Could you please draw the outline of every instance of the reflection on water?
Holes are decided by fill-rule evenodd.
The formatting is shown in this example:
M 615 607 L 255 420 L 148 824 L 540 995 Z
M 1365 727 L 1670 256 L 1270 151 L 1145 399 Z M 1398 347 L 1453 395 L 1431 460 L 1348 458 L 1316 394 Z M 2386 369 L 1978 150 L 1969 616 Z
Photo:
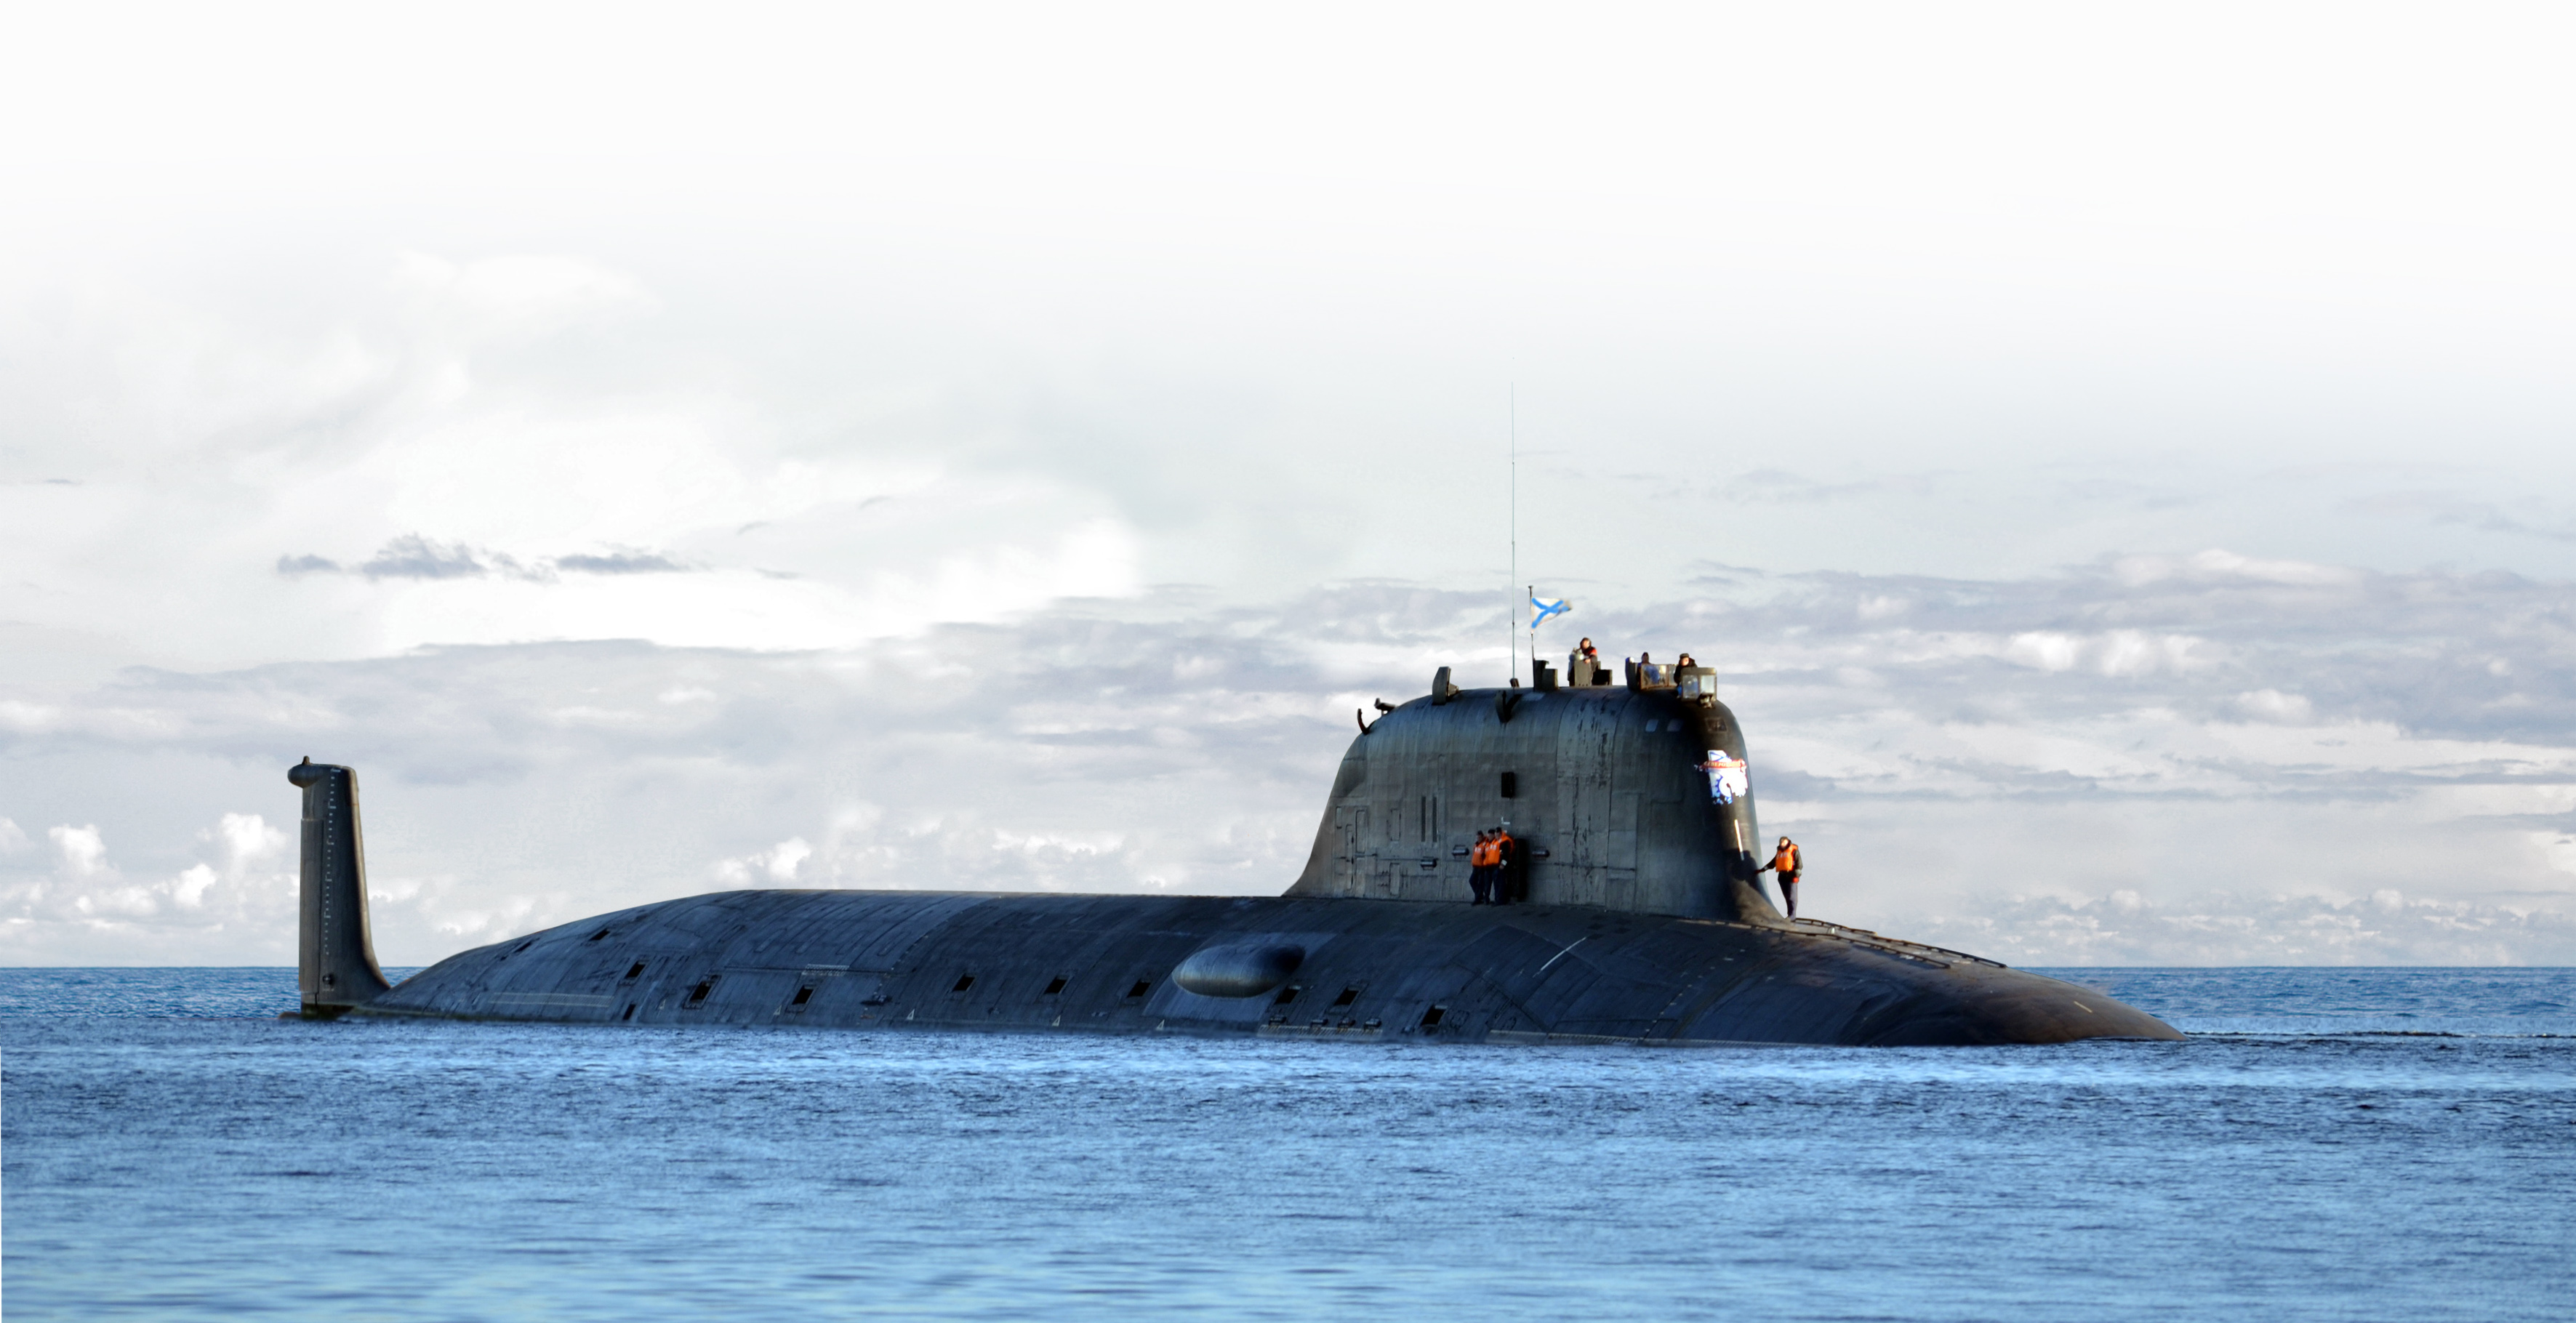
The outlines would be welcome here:
M 1707 1316 L 1801 1318 L 2557 1318 L 2576 1293 L 2576 971 L 2060 970 L 2202 1035 L 2186 1043 L 1963 1050 L 1529 1048 L 282 1021 L 292 970 L 0 970 L 0 1072 L 5 1072 L 6 1308 L 11 1318 L 269 1316 L 638 1319 L 789 1314 L 950 1318 Z

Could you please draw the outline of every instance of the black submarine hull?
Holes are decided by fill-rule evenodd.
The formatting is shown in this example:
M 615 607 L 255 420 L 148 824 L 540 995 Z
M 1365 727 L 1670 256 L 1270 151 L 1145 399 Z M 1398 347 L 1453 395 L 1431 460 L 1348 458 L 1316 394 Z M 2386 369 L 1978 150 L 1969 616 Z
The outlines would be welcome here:
M 1971 956 L 1821 923 L 1690 918 L 1575 905 L 1476 906 L 1344 897 L 1255 898 L 763 890 L 716 893 L 639 907 L 455 955 L 351 1009 L 361 1014 L 624 1025 L 707 1025 L 1419 1039 L 1506 1043 L 1970 1045 L 2181 1036 L 2159 1020 L 2089 990 Z

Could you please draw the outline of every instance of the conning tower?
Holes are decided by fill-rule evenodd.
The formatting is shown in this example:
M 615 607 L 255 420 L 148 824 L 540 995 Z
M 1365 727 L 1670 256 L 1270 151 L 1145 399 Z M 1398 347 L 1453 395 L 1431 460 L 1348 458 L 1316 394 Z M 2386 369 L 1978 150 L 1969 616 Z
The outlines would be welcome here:
M 1735 717 L 1716 697 L 1713 672 L 1631 665 L 1625 684 L 1560 685 L 1542 664 L 1534 688 L 1458 689 L 1443 666 L 1429 694 L 1395 708 L 1354 738 L 1340 765 L 1309 861 L 1287 895 L 1460 902 L 1468 896 L 1468 850 L 1480 829 L 1504 823 L 1524 848 L 1514 897 L 1538 904 L 1589 906 L 1640 913 L 1761 923 L 1781 921 L 1756 872 L 1762 843 L 1745 766 L 1746 743 Z

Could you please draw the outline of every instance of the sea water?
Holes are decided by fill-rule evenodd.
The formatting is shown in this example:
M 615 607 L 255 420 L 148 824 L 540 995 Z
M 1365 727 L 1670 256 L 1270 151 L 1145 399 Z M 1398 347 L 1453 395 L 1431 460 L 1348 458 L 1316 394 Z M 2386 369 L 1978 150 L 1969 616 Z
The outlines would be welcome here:
M 2565 1319 L 2576 1315 L 2576 970 L 2053 970 L 2167 1017 L 2190 1041 L 1986 1049 L 1636 1049 L 772 1030 L 705 1031 L 275 1018 L 295 997 L 292 970 L 0 970 L 1 1307 L 14 1319 L 1142 1318 L 2355 1319 Z

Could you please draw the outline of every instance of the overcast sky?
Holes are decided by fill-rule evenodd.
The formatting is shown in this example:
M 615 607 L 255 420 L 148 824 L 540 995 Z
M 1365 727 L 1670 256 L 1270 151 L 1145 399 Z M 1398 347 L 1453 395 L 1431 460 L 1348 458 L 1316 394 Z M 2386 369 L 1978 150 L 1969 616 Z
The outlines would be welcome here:
M 404 964 L 605 909 L 727 885 L 833 885 L 1277 892 L 1301 864 L 1356 705 L 1420 694 L 1438 664 L 1499 684 L 1512 594 L 1511 445 L 1519 445 L 1518 579 L 1576 604 L 1540 637 L 1712 659 L 1749 734 L 1765 823 L 1805 842 L 1814 912 L 2027 963 L 2576 963 L 2576 180 L 2563 165 L 2573 24 L 2553 6 L 1707 6 L 1595 13 L 1505 8 L 443 6 L 20 7 L 0 20 L 0 963 L 290 962 L 297 756 L 360 768 L 381 951 Z

